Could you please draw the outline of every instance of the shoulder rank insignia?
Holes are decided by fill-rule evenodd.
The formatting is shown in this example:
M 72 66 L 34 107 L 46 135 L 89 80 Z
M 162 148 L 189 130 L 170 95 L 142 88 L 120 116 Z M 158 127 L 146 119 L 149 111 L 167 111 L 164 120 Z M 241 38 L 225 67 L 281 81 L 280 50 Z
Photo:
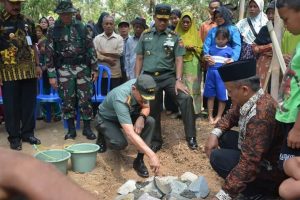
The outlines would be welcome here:
M 170 34 L 178 36 L 176 35 L 178 35 L 174 30 L 173 32 L 171 29 Z
M 145 33 L 150 33 L 151 31 L 151 29 L 149 28 L 147 29 L 146 29 L 142 32 Z

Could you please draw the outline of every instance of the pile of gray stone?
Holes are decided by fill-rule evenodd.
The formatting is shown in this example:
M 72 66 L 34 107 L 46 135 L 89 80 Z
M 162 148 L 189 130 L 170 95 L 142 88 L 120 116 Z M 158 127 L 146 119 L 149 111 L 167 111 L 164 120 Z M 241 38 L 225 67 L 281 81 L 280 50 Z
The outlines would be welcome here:
M 185 172 L 182 176 L 178 177 L 173 176 L 159 177 L 152 177 L 145 180 L 145 182 L 138 182 L 134 180 L 129 180 L 118 189 L 119 196 L 116 197 L 115 200 L 169 200 L 181 200 L 200 199 L 204 199 L 208 196 L 210 191 L 206 180 L 204 176 L 198 176 L 190 172 Z

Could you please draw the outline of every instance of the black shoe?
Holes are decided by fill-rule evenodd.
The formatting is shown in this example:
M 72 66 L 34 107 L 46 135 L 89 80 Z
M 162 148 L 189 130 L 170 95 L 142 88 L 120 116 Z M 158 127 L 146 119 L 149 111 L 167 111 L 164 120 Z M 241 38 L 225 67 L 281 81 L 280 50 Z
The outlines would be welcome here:
M 31 144 L 37 144 L 37 145 L 41 144 L 41 141 L 37 138 L 33 136 L 29 136 L 31 137 L 23 138 L 22 139 L 23 142 L 27 142 Z
M 98 131 L 98 138 L 96 142 L 97 146 L 98 144 L 100 148 L 99 147 L 98 153 L 102 153 L 106 152 L 107 148 L 106 143 L 104 136 L 100 133 Z
M 187 140 L 188 145 L 190 149 L 195 150 L 198 146 L 197 142 L 196 137 L 189 137 Z
M 93 133 L 91 129 L 86 129 L 84 128 L 82 133 L 85 137 L 86 136 L 87 139 L 91 140 L 95 140 L 97 138 L 95 134 Z
M 75 139 L 77 135 L 75 130 L 69 130 L 65 136 L 64 138 L 65 140 L 70 139 Z
M 143 159 L 140 159 L 136 158 L 133 163 L 133 167 L 135 171 L 136 171 L 138 175 L 144 178 L 145 178 L 149 177 L 149 173 L 147 168 L 144 163 Z
M 22 145 L 21 141 L 17 140 L 19 141 L 16 141 L 10 142 L 10 148 L 13 150 L 17 150 L 18 151 L 22 150 Z
M 152 150 L 152 151 L 156 153 L 157 152 L 162 148 L 162 144 L 161 143 L 153 142 L 150 147 Z
M 90 120 L 84 120 L 83 123 L 84 121 L 84 126 L 82 134 L 85 136 L 86 136 L 87 139 L 91 140 L 95 140 L 97 137 L 96 136 L 92 131 L 90 125 Z

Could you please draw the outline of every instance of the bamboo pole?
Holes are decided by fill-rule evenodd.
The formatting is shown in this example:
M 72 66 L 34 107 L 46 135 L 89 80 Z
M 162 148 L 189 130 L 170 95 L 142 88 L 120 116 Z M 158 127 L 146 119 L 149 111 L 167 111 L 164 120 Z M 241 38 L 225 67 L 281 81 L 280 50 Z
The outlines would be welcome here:
M 273 25 L 271 21 L 268 21 L 267 26 L 271 37 L 273 49 L 273 56 L 272 61 L 276 59 L 276 64 L 272 63 L 271 64 L 268 71 L 266 79 L 264 84 L 263 89 L 266 90 L 271 74 L 272 71 L 274 67 L 275 66 L 279 63 L 280 68 L 283 74 L 285 73 L 286 69 L 286 67 L 284 59 L 282 54 L 280 45 L 277 38 Z
M 280 78 L 280 65 L 279 61 L 275 55 L 274 57 L 275 53 L 276 55 L 275 48 L 273 48 L 273 56 L 271 64 L 272 68 L 271 86 L 271 96 L 276 100 L 278 100 L 280 83 L 279 76 Z M 277 39 L 279 46 L 281 49 L 281 44 L 283 32 L 283 25 L 282 21 L 279 16 L 277 8 L 276 8 L 275 12 L 275 16 L 274 23 L 275 24 L 274 29 Z M 285 70 L 284 68 L 283 70 Z
M 239 15 L 239 20 L 242 20 L 244 18 L 245 8 L 245 0 L 240 0 L 240 4 Z

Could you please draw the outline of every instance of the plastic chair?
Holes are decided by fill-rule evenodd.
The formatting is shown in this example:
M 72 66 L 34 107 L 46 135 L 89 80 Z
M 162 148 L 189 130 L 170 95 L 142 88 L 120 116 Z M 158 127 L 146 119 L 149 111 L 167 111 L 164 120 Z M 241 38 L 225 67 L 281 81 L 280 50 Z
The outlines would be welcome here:
M 106 96 L 107 95 L 102 95 L 101 88 L 101 84 L 104 73 L 106 73 L 108 82 L 107 87 L 107 94 L 110 90 L 111 74 L 110 68 L 106 66 L 100 64 L 98 65 L 99 71 L 99 75 L 97 81 L 95 82 L 95 86 L 96 90 L 94 96 L 92 98 L 92 102 L 95 103 L 102 103 L 104 100 Z
M 4 104 L 3 103 L 3 100 L 1 86 L 0 88 L 0 105 Z
M 37 104 L 41 103 L 47 103 L 49 104 L 46 104 L 46 120 L 47 122 L 51 122 L 51 105 L 50 103 L 57 102 L 55 103 L 59 103 L 60 106 L 61 104 L 61 100 L 57 93 L 57 91 L 52 88 L 52 85 L 50 88 L 50 94 L 44 94 L 43 85 L 43 78 L 39 79 L 39 92 L 36 98 L 37 100 Z M 37 108 L 36 110 L 36 116 L 37 114 Z

